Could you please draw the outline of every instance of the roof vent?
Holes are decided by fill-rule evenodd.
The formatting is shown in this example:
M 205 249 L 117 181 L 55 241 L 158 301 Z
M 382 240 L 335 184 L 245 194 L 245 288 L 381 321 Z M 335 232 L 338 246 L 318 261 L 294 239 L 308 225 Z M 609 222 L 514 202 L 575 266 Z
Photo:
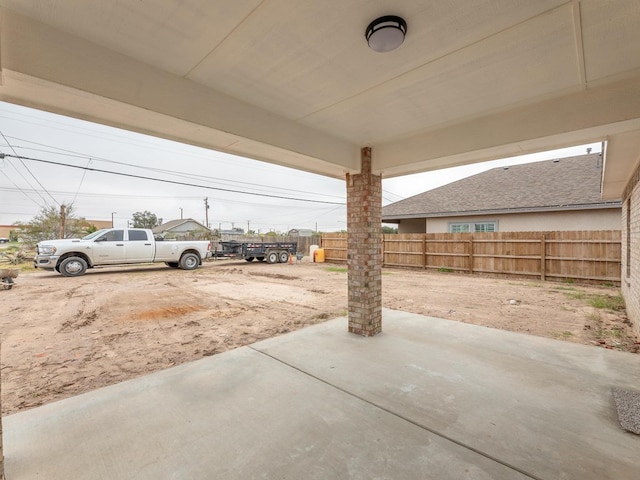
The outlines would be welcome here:
M 509 168 L 509 166 L 505 166 L 504 168 L 503 166 L 503 170 L 508 170 Z
M 555 159 L 554 158 L 553 163 L 559 163 L 560 160 L 559 159 Z

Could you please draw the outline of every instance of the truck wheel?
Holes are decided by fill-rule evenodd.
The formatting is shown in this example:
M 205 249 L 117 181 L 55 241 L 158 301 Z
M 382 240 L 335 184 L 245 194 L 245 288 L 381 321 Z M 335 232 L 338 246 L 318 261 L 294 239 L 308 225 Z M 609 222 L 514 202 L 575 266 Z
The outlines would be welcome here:
M 194 253 L 185 253 L 180 260 L 180 267 L 185 270 L 193 270 L 197 268 L 200 264 L 200 258 Z
M 60 263 L 59 267 L 59 271 L 63 276 L 68 277 L 79 276 L 83 275 L 86 271 L 88 266 L 85 260 L 79 257 L 67 257 Z
M 278 259 L 280 263 L 287 263 L 289 259 L 289 253 L 286 251 L 281 251 L 279 254 Z
M 278 253 L 276 252 L 269 252 L 266 257 L 266 259 L 267 263 L 272 264 L 274 264 L 278 262 Z
M 248 262 L 252 262 L 254 259 L 254 257 L 248 257 L 244 259 Z
M 166 265 L 172 268 L 177 268 L 179 267 L 179 263 L 177 262 L 165 262 Z

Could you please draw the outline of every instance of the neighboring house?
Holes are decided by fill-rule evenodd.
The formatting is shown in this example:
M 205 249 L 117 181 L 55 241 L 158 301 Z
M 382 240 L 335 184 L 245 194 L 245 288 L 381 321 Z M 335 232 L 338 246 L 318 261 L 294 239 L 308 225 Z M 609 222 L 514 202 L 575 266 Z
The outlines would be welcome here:
M 222 229 L 218 231 L 218 232 L 220 236 L 225 236 L 223 237 L 232 236 L 244 236 L 245 232 L 241 229 Z
M 601 196 L 602 168 L 603 162 L 600 154 L 589 154 L 579 156 L 492 169 L 383 207 L 382 222 L 398 224 L 398 233 L 488 232 L 578 230 L 621 230 L 622 205 L 620 200 L 603 201 Z
M 94 226 L 97 228 L 95 229 L 100 229 L 111 228 L 112 224 L 110 220 L 106 221 L 100 220 L 86 220 L 89 224 Z
M 287 232 L 288 237 L 289 236 L 306 237 L 310 237 L 314 235 L 314 230 L 308 229 L 292 229 Z
M 10 238 L 10 231 L 14 231 L 19 227 L 15 225 L 0 225 L 0 238 Z
M 190 218 L 169 221 L 152 229 L 153 233 L 168 239 L 198 238 L 205 239 L 209 239 L 211 235 L 211 231 L 202 224 Z

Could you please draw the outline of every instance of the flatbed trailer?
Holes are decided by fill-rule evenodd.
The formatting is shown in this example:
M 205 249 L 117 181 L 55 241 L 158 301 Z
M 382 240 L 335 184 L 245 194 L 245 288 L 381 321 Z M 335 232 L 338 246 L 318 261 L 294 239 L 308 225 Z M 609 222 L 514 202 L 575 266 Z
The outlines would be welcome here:
M 249 262 L 254 260 L 261 261 L 265 261 L 270 264 L 279 263 L 288 263 L 290 256 L 295 255 L 297 251 L 297 242 L 248 242 L 224 241 L 219 243 L 221 249 L 217 249 L 211 254 L 216 258 L 220 257 L 227 258 L 241 258 Z

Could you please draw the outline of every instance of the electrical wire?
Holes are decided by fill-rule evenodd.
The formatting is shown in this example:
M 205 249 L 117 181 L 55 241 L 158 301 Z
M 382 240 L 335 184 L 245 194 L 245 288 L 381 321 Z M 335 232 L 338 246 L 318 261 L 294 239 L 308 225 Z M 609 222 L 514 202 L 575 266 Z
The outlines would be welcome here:
M 22 165 L 38 184 L 47 195 L 60 207 L 60 204 L 47 190 L 28 167 L 24 163 L 24 159 L 19 156 L 15 150 L 11 145 L 7 139 L 2 131 L 0 131 L 0 135 L 2 136 L 9 147 L 14 153 L 16 159 L 19 159 Z M 24 176 L 22 177 L 31 185 Z M 5 156 L 10 156 L 9 154 Z
M 86 159 L 130 167 L 161 173 L 166 173 L 175 176 L 192 179 L 204 179 L 215 182 L 223 182 L 223 184 L 231 184 L 246 185 L 254 187 L 267 188 L 273 190 L 278 190 L 299 193 L 310 193 L 312 192 L 286 188 L 227 179 L 202 175 L 187 174 L 187 173 L 164 169 L 135 165 L 127 163 L 96 156 L 89 156 L 84 153 L 53 146 L 29 140 L 11 136 L 6 137 L 44 147 L 59 150 L 58 152 L 54 151 L 21 146 L 22 149 L 35 151 L 57 155 L 62 155 L 70 157 Z M 334 198 L 344 198 L 339 196 L 321 193 L 312 193 L 313 195 Z
M 334 205 L 346 205 L 342 202 L 334 202 L 300 198 L 244 191 L 194 184 L 172 180 L 154 178 L 138 175 L 80 166 L 23 156 L 0 153 L 0 158 L 9 157 L 20 159 L 21 161 L 25 160 L 39 162 L 54 165 L 85 170 L 95 172 L 127 177 L 172 184 L 219 191 L 270 198 L 283 199 L 287 200 L 314 203 Z

